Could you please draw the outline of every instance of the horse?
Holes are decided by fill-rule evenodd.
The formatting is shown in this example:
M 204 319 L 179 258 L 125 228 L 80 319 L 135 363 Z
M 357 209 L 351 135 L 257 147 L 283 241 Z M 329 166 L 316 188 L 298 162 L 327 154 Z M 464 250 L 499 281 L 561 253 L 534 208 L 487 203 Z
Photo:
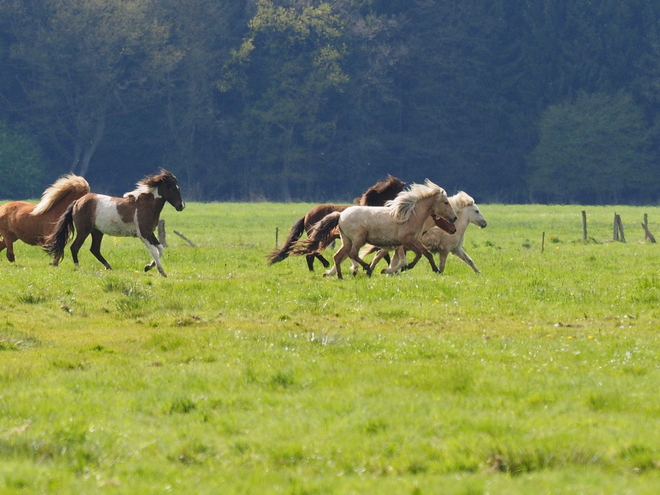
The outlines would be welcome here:
M 287 258 L 292 251 L 294 245 L 306 231 L 308 235 L 313 225 L 330 213 L 344 210 L 353 205 L 341 205 L 323 204 L 314 207 L 298 220 L 293 225 L 282 248 L 276 248 L 268 255 L 269 265 L 279 262 Z M 387 179 L 379 181 L 364 192 L 362 196 L 353 200 L 357 205 L 366 206 L 383 206 L 386 201 L 394 199 L 405 187 L 406 183 L 388 173 Z M 314 253 L 306 255 L 306 259 L 309 271 L 313 271 L 314 259 L 318 259 L 326 269 L 330 263 L 318 252 Z M 337 231 L 335 239 L 340 237 Z
M 471 223 L 481 228 L 485 228 L 487 223 L 474 199 L 465 192 L 461 191 L 455 195 L 449 197 L 449 201 L 457 215 L 456 230 L 454 234 L 447 233 L 428 220 L 425 224 L 423 233 L 420 239 L 425 246 L 433 253 L 439 253 L 438 269 L 441 274 L 444 270 L 449 253 L 453 254 L 470 266 L 476 274 L 480 272 L 473 261 L 463 249 L 464 236 L 467 228 Z M 389 267 L 381 273 L 394 273 L 400 269 L 405 269 L 405 249 L 398 247 Z M 371 265 L 372 271 L 379 258 L 377 254 Z
M 65 247 L 76 230 L 77 234 L 71 246 L 71 253 L 75 265 L 79 267 L 78 252 L 90 233 L 92 238 L 91 252 L 108 270 L 113 269 L 99 251 L 103 235 L 140 237 L 154 260 L 143 268 L 147 271 L 156 266 L 161 276 L 167 277 L 159 260 L 165 250 L 154 234 L 164 203 L 168 202 L 179 212 L 185 208 L 177 178 L 170 172 L 162 168 L 159 173 L 145 177 L 137 182 L 135 190 L 127 193 L 121 198 L 92 193 L 87 194 L 71 204 L 59 220 L 54 231 L 46 240 L 45 250 L 54 257 L 53 265 L 57 266 L 63 257 Z
M 20 240 L 29 245 L 42 246 L 46 237 L 52 232 L 58 219 L 70 204 L 77 199 L 90 192 L 90 186 L 84 178 L 73 174 L 67 174 L 57 180 L 43 192 L 40 202 L 36 204 L 20 201 L 13 201 L 0 206 L 0 247 L 0 251 L 6 248 L 6 256 L 9 262 L 15 262 L 13 243 Z
M 341 279 L 341 262 L 347 257 L 364 268 L 370 277 L 371 267 L 358 256 L 359 250 L 364 244 L 369 243 L 382 248 L 390 248 L 402 245 L 413 251 L 420 256 L 425 255 L 435 273 L 438 269 L 431 254 L 419 239 L 425 220 L 431 216 L 442 217 L 452 223 L 456 220 L 456 216 L 448 200 L 445 190 L 427 179 L 425 184 L 412 184 L 410 188 L 399 193 L 395 199 L 386 203 L 384 207 L 373 207 L 353 206 L 342 211 L 331 213 L 315 225 L 306 241 L 300 241 L 294 250 L 302 254 L 324 248 L 331 240 L 333 229 L 338 225 L 342 244 L 333 257 L 334 265 L 332 269 L 324 273 L 324 276 L 336 274 Z

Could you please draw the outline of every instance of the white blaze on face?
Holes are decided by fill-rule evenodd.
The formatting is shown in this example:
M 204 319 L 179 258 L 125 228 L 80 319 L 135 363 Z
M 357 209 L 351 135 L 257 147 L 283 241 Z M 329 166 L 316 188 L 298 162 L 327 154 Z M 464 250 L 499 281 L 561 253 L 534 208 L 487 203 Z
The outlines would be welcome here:
M 111 197 L 103 195 L 98 195 L 97 198 L 95 222 L 95 227 L 105 233 L 112 236 L 137 236 L 137 231 L 135 223 L 133 222 L 127 224 L 123 222 L 117 210 L 117 204 Z

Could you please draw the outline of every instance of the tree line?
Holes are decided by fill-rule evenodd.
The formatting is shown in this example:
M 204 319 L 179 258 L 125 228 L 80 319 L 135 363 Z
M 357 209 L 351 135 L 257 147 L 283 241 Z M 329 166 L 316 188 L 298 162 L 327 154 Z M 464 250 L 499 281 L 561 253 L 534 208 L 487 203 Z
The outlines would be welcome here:
M 188 200 L 222 200 L 325 201 L 352 198 L 389 172 L 411 183 L 430 178 L 452 193 L 463 188 L 480 202 L 650 203 L 660 198 L 660 183 L 654 180 L 660 158 L 660 3 L 650 0 L 535 0 L 158 0 L 0 0 L 0 198 L 35 197 L 59 175 L 70 172 L 86 176 L 95 191 L 118 194 L 131 189 L 136 180 L 163 167 L 177 174 Z

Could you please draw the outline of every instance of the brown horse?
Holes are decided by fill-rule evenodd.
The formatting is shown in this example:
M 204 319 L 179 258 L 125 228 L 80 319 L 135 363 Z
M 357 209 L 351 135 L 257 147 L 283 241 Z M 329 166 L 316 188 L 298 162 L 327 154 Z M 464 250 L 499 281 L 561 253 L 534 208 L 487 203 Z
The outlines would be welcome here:
M 269 264 L 274 264 L 287 258 L 292 251 L 294 245 L 300 238 L 304 231 L 308 233 L 313 225 L 330 213 L 338 211 L 340 212 L 353 205 L 341 205 L 323 204 L 314 207 L 294 224 L 282 248 L 273 250 L 268 256 Z M 365 191 L 361 197 L 355 199 L 355 203 L 361 206 L 382 206 L 386 202 L 395 198 L 405 187 L 406 183 L 388 173 L 387 179 L 378 182 Z M 313 271 L 314 258 L 318 259 L 326 269 L 330 263 L 318 252 L 306 255 L 306 259 L 309 270 Z M 334 239 L 339 238 L 339 234 L 336 230 Z
M 101 254 L 100 248 L 103 235 L 140 237 L 153 258 L 152 262 L 145 266 L 145 272 L 156 266 L 160 274 L 165 277 L 165 273 L 160 262 L 164 249 L 154 234 L 164 203 L 168 202 L 178 211 L 184 210 L 185 206 L 176 177 L 162 168 L 160 173 L 146 177 L 138 182 L 136 190 L 126 193 L 122 198 L 90 193 L 71 204 L 59 220 L 54 231 L 46 240 L 45 250 L 54 257 L 53 265 L 58 265 L 63 256 L 65 247 L 72 235 L 75 227 L 77 234 L 71 246 L 72 257 L 75 265 L 79 266 L 78 253 L 86 238 L 91 234 L 92 238 L 91 253 L 108 269 L 112 268 Z
M 82 177 L 70 174 L 63 176 L 45 190 L 40 201 L 37 205 L 21 201 L 13 201 L 0 206 L 0 234 L 2 238 L 0 242 L 0 251 L 6 248 L 7 259 L 11 262 L 15 261 L 13 243 L 20 240 L 27 244 L 42 246 L 45 238 L 52 232 L 58 219 L 71 203 L 89 192 L 90 188 L 88 182 Z

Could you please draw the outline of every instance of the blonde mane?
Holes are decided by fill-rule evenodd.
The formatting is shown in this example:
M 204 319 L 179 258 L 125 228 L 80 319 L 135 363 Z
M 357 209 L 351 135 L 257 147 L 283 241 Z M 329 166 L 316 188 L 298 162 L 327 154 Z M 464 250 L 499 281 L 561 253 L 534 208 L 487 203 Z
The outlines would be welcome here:
M 417 203 L 422 200 L 430 197 L 439 195 L 443 193 L 443 189 L 427 179 L 425 184 L 411 184 L 409 188 L 399 193 L 395 199 L 388 202 L 384 205 L 390 209 L 390 216 L 401 222 L 407 222 L 412 214 Z
M 458 193 L 448 198 L 451 205 L 456 213 L 457 213 L 464 208 L 474 205 L 475 203 L 473 198 L 463 191 L 459 191 Z
M 77 192 L 81 195 L 88 193 L 90 189 L 88 182 L 82 177 L 72 174 L 68 174 L 61 177 L 49 187 L 44 192 L 40 201 L 35 208 L 30 214 L 33 215 L 42 214 L 48 211 L 59 201 L 71 192 Z

